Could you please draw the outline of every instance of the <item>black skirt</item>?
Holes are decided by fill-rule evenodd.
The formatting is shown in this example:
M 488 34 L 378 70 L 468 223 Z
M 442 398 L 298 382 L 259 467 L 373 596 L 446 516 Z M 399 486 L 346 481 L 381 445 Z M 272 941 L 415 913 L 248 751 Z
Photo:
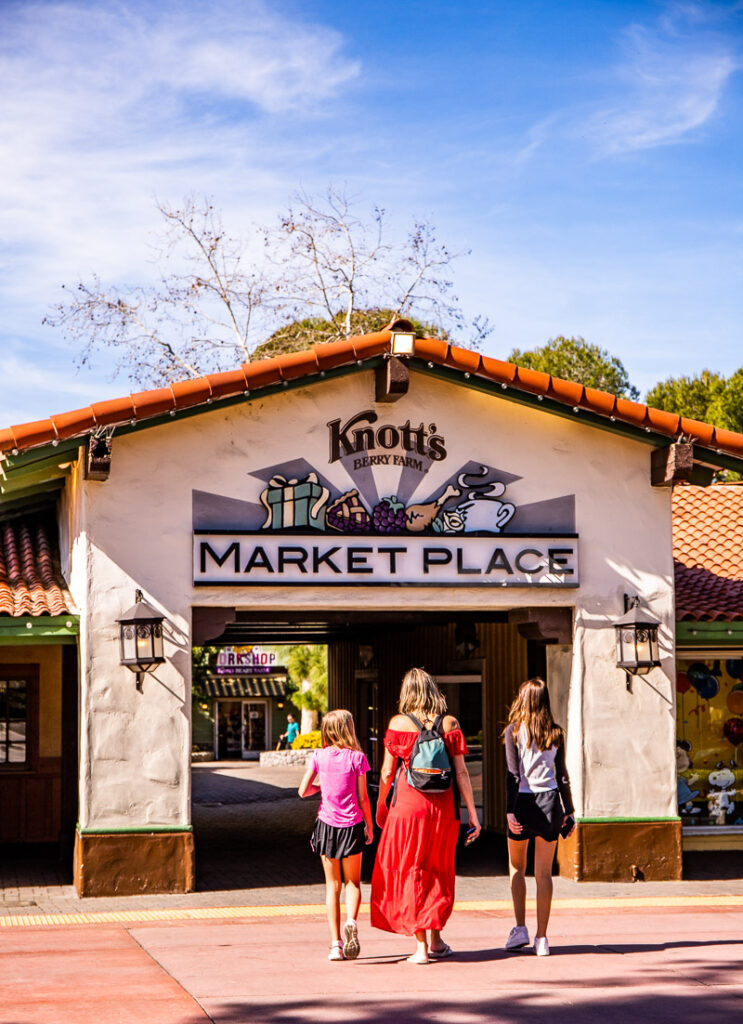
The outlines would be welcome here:
M 524 841 L 537 836 L 549 842 L 556 841 L 564 820 L 564 812 L 558 789 L 529 793 L 518 793 L 513 813 L 523 828 L 517 835 L 508 829 L 508 838 L 518 841 Z
M 339 860 L 362 852 L 365 844 L 365 835 L 363 822 L 350 826 L 342 827 L 332 826 L 325 823 L 318 818 L 315 825 L 310 841 L 311 847 L 316 854 Z

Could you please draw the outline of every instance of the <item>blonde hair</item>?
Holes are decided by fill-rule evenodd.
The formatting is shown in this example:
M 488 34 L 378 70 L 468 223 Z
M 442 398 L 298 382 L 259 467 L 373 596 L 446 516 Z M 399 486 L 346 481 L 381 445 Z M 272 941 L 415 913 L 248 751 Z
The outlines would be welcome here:
M 440 691 L 433 677 L 422 668 L 412 668 L 405 675 L 402 684 L 399 700 L 399 710 L 402 714 L 419 711 L 424 713 L 428 718 L 435 718 L 446 713 L 447 709 L 446 699 Z
M 503 736 L 512 728 L 515 734 L 523 725 L 526 731 L 528 743 L 534 743 L 539 751 L 543 751 L 560 745 L 563 741 L 563 730 L 555 722 L 552 715 L 548 688 L 544 680 L 539 677 L 534 677 L 522 683 L 509 711 L 508 723 Z
M 331 746 L 361 751 L 361 747 L 356 735 L 353 717 L 349 711 L 344 709 L 339 709 L 328 712 L 323 718 L 321 725 L 321 741 L 323 747 Z

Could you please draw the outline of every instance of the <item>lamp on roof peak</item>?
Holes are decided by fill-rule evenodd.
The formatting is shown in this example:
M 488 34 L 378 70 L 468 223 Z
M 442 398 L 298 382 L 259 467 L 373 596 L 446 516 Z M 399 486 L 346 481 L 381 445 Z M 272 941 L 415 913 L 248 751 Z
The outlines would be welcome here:
M 391 332 L 391 355 L 398 357 L 409 357 L 414 355 L 415 349 L 416 332 L 413 324 L 410 320 L 404 319 L 397 319 L 390 324 L 389 329 Z
M 135 590 L 135 605 L 129 609 L 117 620 L 120 625 L 120 662 L 137 675 L 136 687 L 141 693 L 144 674 L 151 671 L 156 665 L 164 663 L 165 659 L 163 649 L 163 617 L 144 600 L 141 590 Z

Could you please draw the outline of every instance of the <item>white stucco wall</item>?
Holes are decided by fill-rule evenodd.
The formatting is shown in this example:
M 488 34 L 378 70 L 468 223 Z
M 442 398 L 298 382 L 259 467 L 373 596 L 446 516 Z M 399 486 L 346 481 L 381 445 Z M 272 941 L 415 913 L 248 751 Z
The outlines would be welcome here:
M 260 486 L 251 471 L 302 457 L 344 489 L 351 483 L 338 464 L 328 466 L 328 419 L 346 418 L 373 405 L 374 377 L 368 371 L 186 418 L 114 438 L 112 472 L 107 483 L 77 482 L 71 544 L 71 588 L 83 616 L 81 641 L 83 712 L 80 820 L 83 827 L 188 823 L 190 810 L 190 611 L 192 605 L 234 606 L 264 610 L 336 608 L 385 609 L 391 604 L 388 587 L 194 587 L 192 581 L 192 489 L 253 501 Z M 575 606 L 575 634 L 568 700 L 569 760 L 581 816 L 663 816 L 675 813 L 674 735 L 672 671 L 673 611 L 670 491 L 650 487 L 649 446 L 579 423 L 461 387 L 413 374 L 409 394 L 395 404 L 376 407 L 383 422 L 434 422 L 446 438 L 447 460 L 433 465 L 426 482 L 428 492 L 468 460 L 481 460 L 521 477 L 508 485 L 506 499 L 518 505 L 575 493 L 580 559 L 579 589 L 396 588 L 395 603 L 431 610 L 499 608 L 551 604 Z M 663 622 L 665 664 L 627 693 L 623 674 L 615 668 L 613 620 L 623 612 L 623 592 L 639 593 L 649 611 Z M 166 664 L 144 681 L 144 694 L 136 692 L 133 675 L 119 665 L 117 617 L 132 604 L 137 586 L 167 619 Z

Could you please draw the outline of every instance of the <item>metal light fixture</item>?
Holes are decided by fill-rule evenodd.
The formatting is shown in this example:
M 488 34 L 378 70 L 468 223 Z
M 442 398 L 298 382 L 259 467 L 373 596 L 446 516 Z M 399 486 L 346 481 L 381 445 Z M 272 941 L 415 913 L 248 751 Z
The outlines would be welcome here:
M 412 357 L 415 353 L 415 348 L 416 334 L 414 325 L 409 319 L 396 319 L 389 326 L 391 333 L 391 346 L 390 355 L 397 357 Z
M 627 689 L 631 690 L 631 675 L 644 675 L 661 664 L 659 653 L 658 634 L 660 623 L 654 619 L 646 612 L 641 611 L 638 597 L 624 594 L 625 614 L 615 623 L 617 650 L 617 666 L 625 671 L 627 680 Z
M 391 354 L 398 357 L 403 356 L 408 357 L 414 355 L 416 334 L 415 333 L 403 331 L 394 331 L 391 336 Z
M 164 663 L 162 624 L 164 620 L 155 609 L 145 602 L 141 590 L 135 590 L 135 605 L 129 609 L 117 620 L 120 625 L 120 662 L 137 675 L 136 686 L 141 693 L 144 674 L 150 671 L 158 664 Z

